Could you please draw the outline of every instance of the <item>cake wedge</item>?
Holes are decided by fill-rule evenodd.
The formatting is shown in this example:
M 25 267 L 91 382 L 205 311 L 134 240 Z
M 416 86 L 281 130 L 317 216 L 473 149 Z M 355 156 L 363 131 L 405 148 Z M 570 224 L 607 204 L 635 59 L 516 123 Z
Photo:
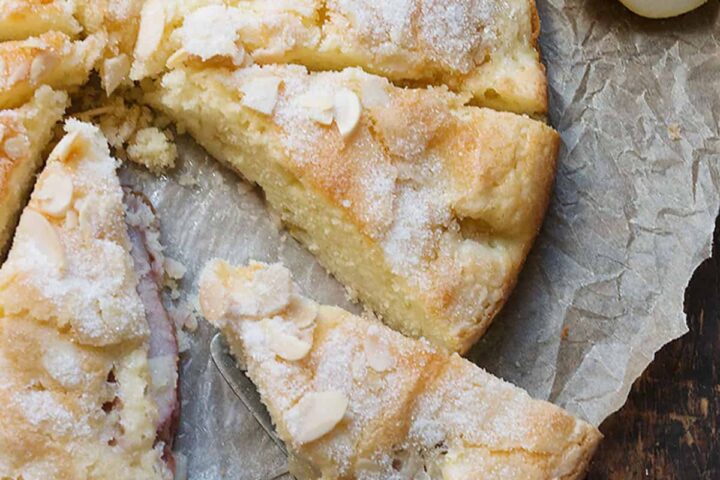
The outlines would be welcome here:
M 317 304 L 301 294 L 284 266 L 253 263 L 245 267 L 234 267 L 219 259 L 207 264 L 200 278 L 200 303 L 204 316 L 222 331 L 239 363 L 245 366 L 290 454 L 290 471 L 297 479 L 440 479 L 444 480 L 493 479 L 568 480 L 581 478 L 601 436 L 597 429 L 549 403 L 531 399 L 527 393 L 491 375 L 456 354 L 442 353 L 425 342 L 405 337 L 378 322 L 354 316 L 339 308 Z
M 232 70 L 191 61 L 164 75 L 146 94 L 147 101 L 186 128 L 212 155 L 263 188 L 269 205 L 278 212 L 290 232 L 318 257 L 322 264 L 392 327 L 410 336 L 423 337 L 446 350 L 464 352 L 482 335 L 507 298 L 541 224 L 553 184 L 559 136 L 547 125 L 523 116 L 464 105 L 467 99 L 443 88 L 401 89 L 382 78 L 352 68 L 337 72 L 310 73 L 301 66 L 263 66 Z
M 68 102 L 68 96 L 63 92 L 54 91 L 49 86 L 41 86 L 33 95 L 31 100 L 19 108 L 0 110 L 0 260 L 4 258 L 20 213 L 34 183 L 35 175 L 43 163 L 43 152 L 52 138 L 53 128 L 63 115 Z
M 547 82 L 537 43 L 540 26 L 534 0 L 390 0 L 380 3 L 370 0 L 308 0 L 296 1 L 232 0 L 220 2 L 213 0 L 173 2 L 149 0 L 143 9 L 142 23 L 152 27 L 140 30 L 133 67 L 133 78 L 138 79 L 162 73 L 169 58 L 188 56 L 215 61 L 224 59 L 237 66 L 255 64 L 301 64 L 312 70 L 339 70 L 353 66 L 385 77 L 396 84 L 417 86 L 444 85 L 457 92 L 468 94 L 473 104 L 544 117 L 547 111 Z
M 23 213 L 8 258 L 0 270 L 0 471 L 0 479 L 172 479 L 174 466 L 171 448 L 179 407 L 177 395 L 177 346 L 175 330 L 160 302 L 153 244 L 154 229 L 151 209 L 132 195 L 125 198 L 115 171 L 117 163 L 109 154 L 107 143 L 95 126 L 71 120 L 66 123 L 66 134 L 52 152 Z

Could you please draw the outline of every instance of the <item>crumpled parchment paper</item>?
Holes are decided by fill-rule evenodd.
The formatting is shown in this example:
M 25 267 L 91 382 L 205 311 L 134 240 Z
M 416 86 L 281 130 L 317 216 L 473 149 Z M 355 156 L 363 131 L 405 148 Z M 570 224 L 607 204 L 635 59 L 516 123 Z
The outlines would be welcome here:
M 683 304 L 684 290 L 696 266 L 709 255 L 712 229 L 720 200 L 720 6 L 713 1 L 689 15 L 663 22 L 635 17 L 614 1 L 538 0 L 543 29 L 541 43 L 550 81 L 550 122 L 561 132 L 563 141 L 555 192 L 543 229 L 511 299 L 486 336 L 473 350 L 469 357 L 489 371 L 527 389 L 535 397 L 550 400 L 597 424 L 622 405 L 632 384 L 662 345 L 686 332 Z M 124 167 L 123 180 L 144 190 L 158 210 L 169 255 L 189 267 L 181 286 L 192 296 L 200 269 L 209 258 L 222 257 L 239 264 L 251 259 L 286 262 L 303 289 L 313 298 L 358 312 L 360 307 L 348 303 L 344 289 L 321 268 L 310 254 L 279 228 L 257 191 L 212 160 L 188 138 L 179 139 L 181 160 L 177 170 L 158 178 L 133 167 Z M 181 383 L 183 410 L 176 448 L 187 457 L 189 479 L 264 479 L 281 470 L 286 461 L 225 384 L 208 355 L 212 328 L 202 321 L 183 360 Z

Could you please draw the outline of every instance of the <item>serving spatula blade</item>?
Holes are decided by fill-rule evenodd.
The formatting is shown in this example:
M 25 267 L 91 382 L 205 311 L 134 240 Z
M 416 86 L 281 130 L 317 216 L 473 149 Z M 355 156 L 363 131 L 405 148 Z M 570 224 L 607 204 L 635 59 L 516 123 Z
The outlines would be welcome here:
M 239 368 L 234 358 L 230 353 L 229 348 L 221 334 L 217 333 L 211 341 L 211 346 L 210 350 L 213 361 L 222 376 L 232 390 L 266 433 L 278 447 L 287 458 L 288 453 L 284 443 L 275 432 L 267 409 L 262 403 L 258 392 L 255 386 L 247 376 L 244 371 Z M 270 480 L 278 479 L 288 474 L 287 469 L 270 478 Z

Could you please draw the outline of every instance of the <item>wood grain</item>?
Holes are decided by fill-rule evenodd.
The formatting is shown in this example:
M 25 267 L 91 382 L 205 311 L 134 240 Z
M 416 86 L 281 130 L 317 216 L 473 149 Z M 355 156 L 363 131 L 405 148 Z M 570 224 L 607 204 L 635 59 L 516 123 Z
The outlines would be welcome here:
M 587 480 L 654 479 L 720 479 L 720 378 L 718 364 L 720 360 L 720 217 L 716 222 L 713 256 L 698 267 L 686 291 L 685 305 L 690 333 L 662 348 L 648 369 L 635 384 L 625 406 L 602 424 L 601 429 L 605 437 L 591 465 Z

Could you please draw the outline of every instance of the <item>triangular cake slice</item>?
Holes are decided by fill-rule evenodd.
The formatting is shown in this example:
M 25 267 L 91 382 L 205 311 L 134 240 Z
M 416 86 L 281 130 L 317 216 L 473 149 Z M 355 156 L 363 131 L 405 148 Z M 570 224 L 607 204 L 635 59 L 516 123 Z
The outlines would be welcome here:
M 53 91 L 50 87 L 44 86 L 36 91 L 30 101 L 21 107 L 13 110 L 0 110 L 0 261 L 9 245 L 18 216 L 34 182 L 35 176 L 43 161 L 42 153 L 52 137 L 53 127 L 61 118 L 68 102 L 67 95 L 63 92 Z
M 207 265 L 200 279 L 200 304 L 205 317 L 222 331 L 239 363 L 244 364 L 290 453 L 292 473 L 299 479 L 378 479 L 400 478 L 458 480 L 555 479 L 580 479 L 601 436 L 598 430 L 550 403 L 531 399 L 526 392 L 493 376 L 455 354 L 443 354 L 425 342 L 405 337 L 376 321 L 361 318 L 335 307 L 320 305 L 301 295 L 283 265 L 252 263 L 246 267 L 235 267 L 216 259 Z
M 129 199 L 127 225 L 122 190 L 115 172 L 117 163 L 109 154 L 107 143 L 95 126 L 69 120 L 66 135 L 53 150 L 22 215 L 8 259 L 0 271 L 0 478 L 111 479 L 172 479 L 172 457 L 169 450 L 177 414 L 177 349 L 174 328 L 160 304 L 153 250 L 145 248 L 144 241 L 154 236 L 150 208 Z
M 277 210 L 289 229 L 345 285 L 393 327 L 410 336 L 423 336 L 440 347 L 463 353 L 481 336 L 508 296 L 541 223 L 552 187 L 559 136 L 547 125 L 522 116 L 464 105 L 465 99 L 443 88 L 401 89 L 384 79 L 352 68 L 339 72 L 309 73 L 301 66 L 268 66 L 231 70 L 193 63 L 167 73 L 146 99 L 184 127 L 213 155 L 264 189 L 269 204 Z
M 48 85 L 55 89 L 66 90 L 76 88 L 85 83 L 104 46 L 104 39 L 100 36 L 91 35 L 82 40 L 74 40 L 63 32 L 51 31 L 35 37 L 14 41 L 0 42 L 0 108 L 13 108 L 21 105 L 31 98 L 35 90 L 42 85 Z
M 521 113 L 544 115 L 547 109 L 546 77 L 537 46 L 539 23 L 534 0 L 391 0 L 379 2 L 371 0 L 233 1 L 219 2 L 208 0 L 185 2 L 169 2 L 150 0 L 144 5 L 142 23 L 148 27 L 140 29 L 132 75 L 137 79 L 162 73 L 168 58 L 186 55 L 214 61 L 224 57 L 237 66 L 252 64 L 301 64 L 313 70 L 336 70 L 348 67 L 356 67 L 386 77 L 395 83 L 417 85 L 446 85 L 455 91 L 467 93 L 475 104 Z

